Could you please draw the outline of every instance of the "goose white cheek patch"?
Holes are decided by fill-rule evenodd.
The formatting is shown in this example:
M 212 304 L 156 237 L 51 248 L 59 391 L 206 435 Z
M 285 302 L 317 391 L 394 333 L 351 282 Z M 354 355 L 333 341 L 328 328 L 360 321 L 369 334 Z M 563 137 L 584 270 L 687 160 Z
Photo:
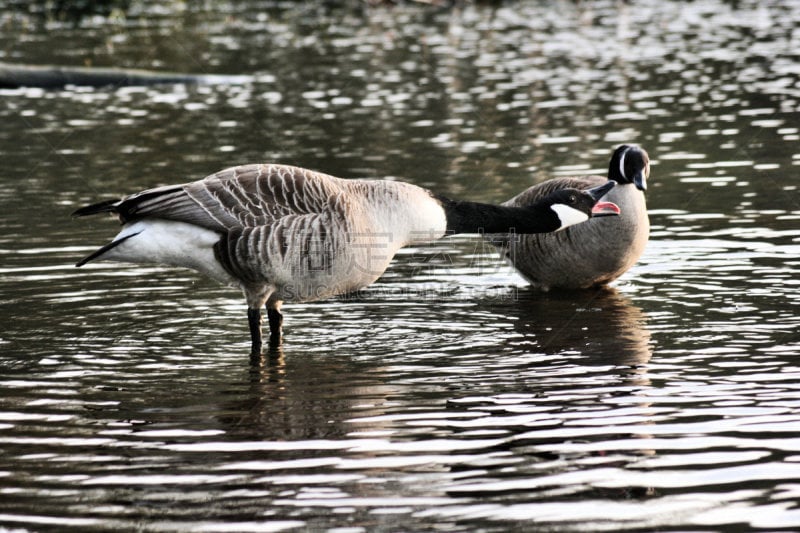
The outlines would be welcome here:
M 555 211 L 561 223 L 561 227 L 560 229 L 587 221 L 590 217 L 585 213 L 563 204 L 553 204 L 550 208 Z
M 620 159 L 619 167 L 620 173 L 623 179 L 627 180 L 628 179 L 625 173 L 625 158 L 627 151 L 631 148 L 626 148 L 622 153 Z

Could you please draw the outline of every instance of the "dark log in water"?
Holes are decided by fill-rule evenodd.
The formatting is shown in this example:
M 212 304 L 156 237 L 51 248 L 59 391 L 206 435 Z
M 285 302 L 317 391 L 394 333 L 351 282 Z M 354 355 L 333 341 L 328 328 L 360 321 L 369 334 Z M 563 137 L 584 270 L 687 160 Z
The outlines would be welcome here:
M 0 63 L 0 88 L 36 87 L 52 89 L 64 87 L 68 85 L 97 87 L 118 86 L 136 86 L 166 84 L 242 84 L 253 80 L 251 76 L 201 75 L 128 69 L 81 67 L 69 67 L 50 65 L 25 65 Z

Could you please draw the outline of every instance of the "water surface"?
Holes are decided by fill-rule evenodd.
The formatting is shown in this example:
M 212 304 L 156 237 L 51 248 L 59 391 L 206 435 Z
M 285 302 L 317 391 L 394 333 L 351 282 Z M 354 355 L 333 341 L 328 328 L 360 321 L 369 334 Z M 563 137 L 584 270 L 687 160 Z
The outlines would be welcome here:
M 0 388 L 0 525 L 17 530 L 277 531 L 294 530 L 419 531 L 596 530 L 735 531 L 799 529 L 800 482 L 800 203 L 798 193 L 800 103 L 799 6 L 775 2 L 645 2 L 517 3 L 437 9 L 420 5 L 323 7 L 253 1 L 219 7 L 137 2 L 126 17 L 87 17 L 77 24 L 43 21 L 14 9 L 0 9 L 0 61 L 149 68 L 181 72 L 252 75 L 246 84 L 0 90 Z M 250 362 L 243 300 L 237 292 L 178 269 L 101 264 L 75 269 L 73 263 L 115 234 L 111 219 L 71 220 L 68 213 L 87 202 L 200 177 L 233 164 L 276 160 L 342 176 L 400 179 L 472 200 L 501 201 L 550 176 L 604 172 L 613 145 L 624 142 L 642 143 L 653 160 L 648 200 L 653 228 L 645 256 L 608 290 L 561 294 L 535 292 L 482 241 L 468 235 L 402 251 L 382 280 L 353 297 L 286 307 L 285 345 Z

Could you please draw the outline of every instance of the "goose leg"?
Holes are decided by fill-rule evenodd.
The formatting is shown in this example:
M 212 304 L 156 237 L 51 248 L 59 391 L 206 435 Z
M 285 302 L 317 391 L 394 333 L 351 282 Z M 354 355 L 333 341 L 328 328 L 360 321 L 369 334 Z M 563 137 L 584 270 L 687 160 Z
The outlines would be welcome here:
M 262 316 L 260 308 L 252 308 L 248 307 L 248 320 L 251 337 L 251 355 L 258 355 L 261 353 L 262 343 L 262 332 L 261 328 L 262 320 Z
M 273 346 L 280 344 L 282 333 L 283 314 L 276 308 L 267 307 L 267 313 L 270 332 L 270 344 Z

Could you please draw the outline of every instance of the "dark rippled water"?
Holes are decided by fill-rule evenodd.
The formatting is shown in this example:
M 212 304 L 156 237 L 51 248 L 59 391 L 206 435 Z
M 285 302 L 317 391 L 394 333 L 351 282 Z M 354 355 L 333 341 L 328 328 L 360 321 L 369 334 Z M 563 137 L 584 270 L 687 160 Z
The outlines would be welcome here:
M 515 3 L 438 9 L 422 5 L 321 7 L 312 4 L 135 2 L 127 16 L 87 17 L 76 24 L 43 21 L 0 1 L 0 60 L 33 63 L 86 64 L 253 76 L 245 83 L 118 88 L 8 89 L 0 93 L 0 527 L 15 530 L 275 531 L 279 530 L 396 531 L 618 530 L 735 531 L 800 529 L 800 197 L 798 193 L 800 157 L 800 7 L 795 2 L 646 2 Z M 348 177 L 395 177 L 467 199 L 501 201 L 550 176 L 603 171 L 612 147 L 624 141 L 644 144 L 653 160 L 648 200 L 654 229 L 642 261 L 606 291 L 537 294 L 477 238 L 461 237 L 402 252 L 383 279 L 354 298 L 286 307 L 286 342 L 259 361 L 250 360 L 241 295 L 184 271 L 103 263 L 75 270 L 73 263 L 115 234 L 112 220 L 71 220 L 68 213 L 85 202 L 202 176 L 232 164 L 278 160 Z

